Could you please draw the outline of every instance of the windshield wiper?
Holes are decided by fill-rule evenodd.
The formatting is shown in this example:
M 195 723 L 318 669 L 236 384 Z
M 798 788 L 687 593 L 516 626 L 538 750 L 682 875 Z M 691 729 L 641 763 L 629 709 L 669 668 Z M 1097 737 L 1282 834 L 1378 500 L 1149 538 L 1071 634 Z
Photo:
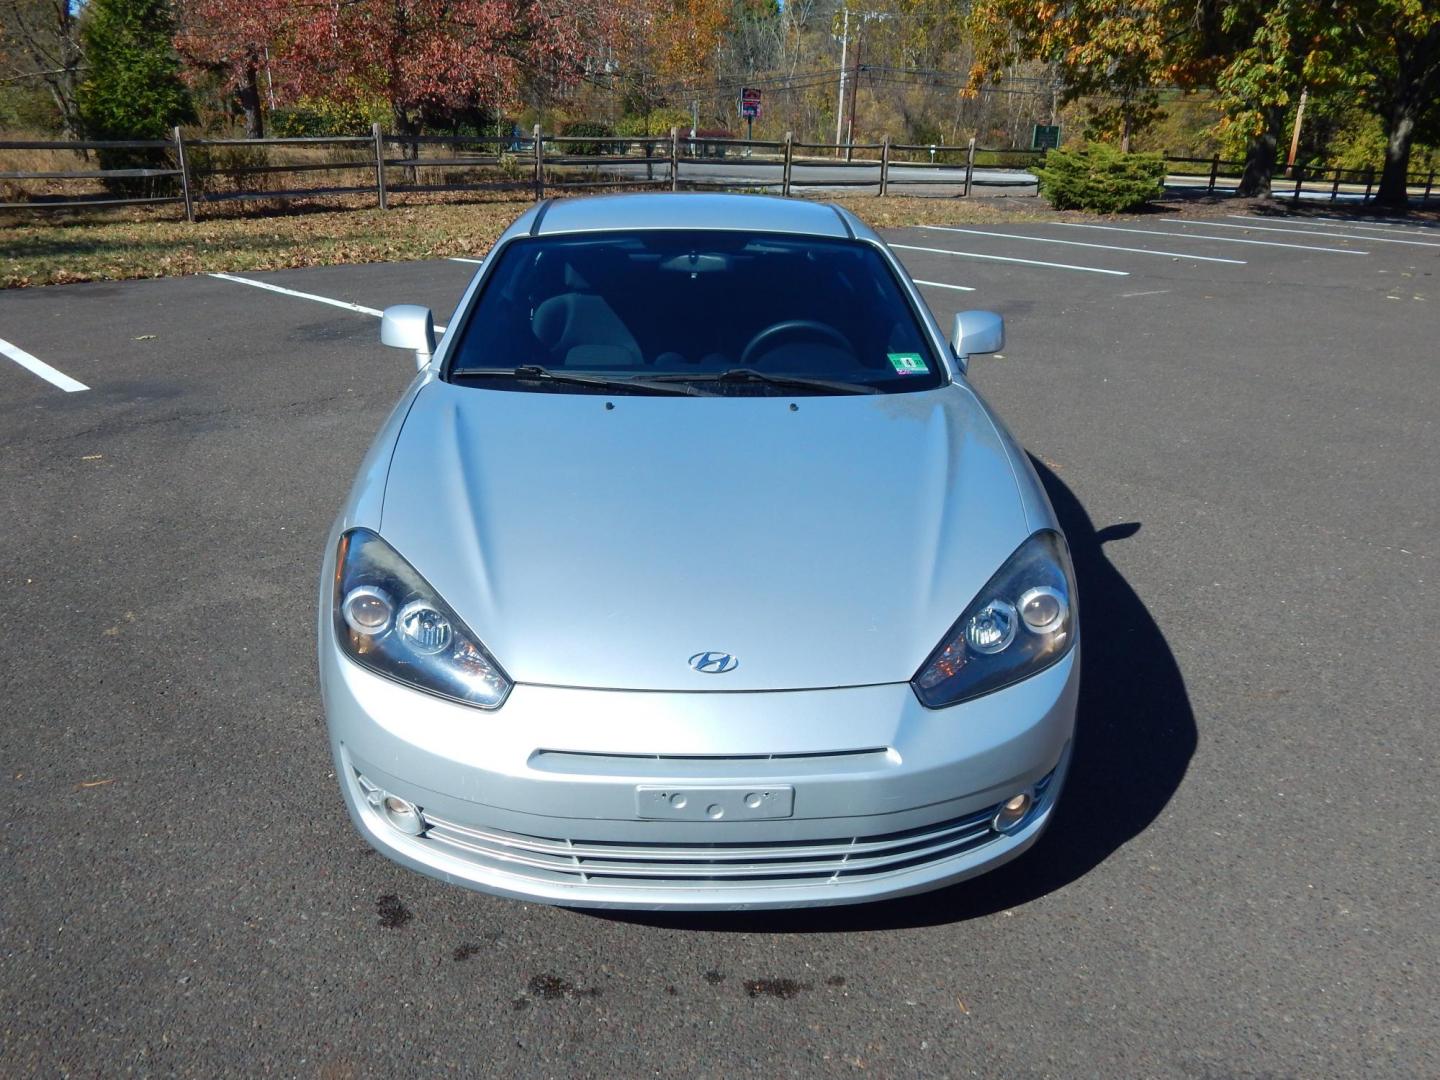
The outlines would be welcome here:
M 706 382 L 735 383 L 754 382 L 789 388 L 821 390 L 839 393 L 860 394 L 872 394 L 884 392 L 868 384 L 781 374 L 770 374 L 749 368 L 734 368 L 717 373 L 681 373 L 652 376 L 653 382 Z
M 638 389 L 660 394 L 696 396 L 707 396 L 692 387 L 637 377 L 611 377 L 554 371 L 539 365 L 524 365 L 509 369 L 464 369 L 452 371 L 451 376 L 456 379 L 509 378 L 589 386 L 610 390 L 627 391 Z

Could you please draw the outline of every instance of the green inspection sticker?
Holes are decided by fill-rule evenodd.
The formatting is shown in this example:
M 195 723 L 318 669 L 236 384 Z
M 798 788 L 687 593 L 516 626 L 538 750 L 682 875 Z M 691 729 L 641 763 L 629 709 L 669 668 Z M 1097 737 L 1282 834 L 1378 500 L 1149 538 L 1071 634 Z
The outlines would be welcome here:
M 920 354 L 914 353 L 888 353 L 888 358 L 897 374 L 903 375 L 920 374 L 928 374 L 928 367 Z

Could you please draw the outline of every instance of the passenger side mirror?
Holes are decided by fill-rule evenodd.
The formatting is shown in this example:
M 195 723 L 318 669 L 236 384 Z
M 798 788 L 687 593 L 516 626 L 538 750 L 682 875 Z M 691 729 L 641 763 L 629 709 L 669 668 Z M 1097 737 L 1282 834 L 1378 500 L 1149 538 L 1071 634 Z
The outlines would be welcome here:
M 967 369 L 969 356 L 997 352 L 1004 347 L 1005 338 L 1003 317 L 993 312 L 976 310 L 957 313 L 954 322 L 952 345 L 962 371 Z
M 436 343 L 433 316 L 429 308 L 418 305 L 405 304 L 387 307 L 382 314 L 380 337 L 383 345 L 412 350 L 415 354 L 417 369 L 422 369 L 428 365 L 434 352 Z

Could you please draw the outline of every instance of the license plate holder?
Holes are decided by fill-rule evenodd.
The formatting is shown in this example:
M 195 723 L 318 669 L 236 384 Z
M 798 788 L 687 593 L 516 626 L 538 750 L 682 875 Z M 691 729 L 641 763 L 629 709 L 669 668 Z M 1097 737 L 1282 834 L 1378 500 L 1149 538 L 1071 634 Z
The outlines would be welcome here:
M 692 786 L 682 785 L 638 785 L 635 794 L 636 813 L 639 818 L 649 820 L 725 821 L 787 818 L 793 815 L 794 789 L 788 785 L 762 785 Z

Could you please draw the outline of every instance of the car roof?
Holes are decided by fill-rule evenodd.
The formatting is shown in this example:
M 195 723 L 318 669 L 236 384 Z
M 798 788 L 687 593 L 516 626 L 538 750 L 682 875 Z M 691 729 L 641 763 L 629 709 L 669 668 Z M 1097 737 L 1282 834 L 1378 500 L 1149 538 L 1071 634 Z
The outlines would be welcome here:
M 642 229 L 714 229 L 785 233 L 850 239 L 856 235 L 849 216 L 829 204 L 777 197 L 715 193 L 638 193 L 554 200 L 542 204 L 519 218 L 508 232 L 543 236 L 585 232 Z

